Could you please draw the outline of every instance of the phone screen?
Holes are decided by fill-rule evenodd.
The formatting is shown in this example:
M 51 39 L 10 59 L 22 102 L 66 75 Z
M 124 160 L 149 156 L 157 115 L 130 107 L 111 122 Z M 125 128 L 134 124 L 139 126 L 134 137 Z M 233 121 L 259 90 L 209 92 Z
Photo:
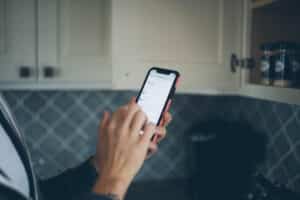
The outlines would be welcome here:
M 160 117 L 172 88 L 173 85 L 176 78 L 176 74 L 174 73 L 160 73 L 156 70 L 154 69 L 150 71 L 150 72 L 138 99 L 138 104 L 146 114 L 148 118 L 148 121 L 152 123 L 157 124 L 159 123 Z

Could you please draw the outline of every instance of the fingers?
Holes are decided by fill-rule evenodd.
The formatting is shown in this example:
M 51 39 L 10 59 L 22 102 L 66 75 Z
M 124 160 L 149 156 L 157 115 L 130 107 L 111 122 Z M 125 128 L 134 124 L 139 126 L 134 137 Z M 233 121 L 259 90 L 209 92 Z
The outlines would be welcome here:
M 165 112 L 163 115 L 162 122 L 161 126 L 165 126 L 163 127 L 167 126 L 168 126 L 168 125 L 172 120 L 172 116 L 169 112 Z
M 136 103 L 137 98 L 134 96 L 133 98 L 132 96 L 130 102 L 135 102 Z
M 157 136 L 156 141 L 156 142 L 160 142 L 162 140 L 166 137 L 166 134 L 167 132 L 165 127 L 156 127 L 155 135 Z
M 148 149 L 148 147 L 151 141 L 152 136 L 154 135 L 156 126 L 154 124 L 150 123 L 146 125 L 144 129 L 144 133 L 141 137 L 141 145 Z
M 124 123 L 125 126 L 129 127 L 133 118 L 135 115 L 140 109 L 140 108 L 136 103 L 134 99 L 135 98 L 132 98 L 128 105 L 128 111 L 127 116 Z
M 103 132 L 104 132 L 104 131 L 108 124 L 110 119 L 110 115 L 109 112 L 105 111 L 104 110 L 102 121 L 101 119 L 100 127 L 100 131 Z
M 145 113 L 140 110 L 135 114 L 135 115 L 131 123 L 131 132 L 136 135 L 138 135 L 138 134 L 143 127 L 147 121 L 147 118 Z
M 149 145 L 149 147 L 147 155 L 147 159 L 151 157 L 153 155 L 158 151 L 158 147 L 156 143 L 151 142 Z

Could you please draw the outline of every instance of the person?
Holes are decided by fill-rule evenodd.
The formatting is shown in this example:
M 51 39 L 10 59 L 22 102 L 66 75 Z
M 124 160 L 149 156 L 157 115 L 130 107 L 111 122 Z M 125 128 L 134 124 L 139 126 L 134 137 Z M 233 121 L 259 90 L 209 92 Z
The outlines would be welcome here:
M 95 156 L 93 157 L 77 168 L 71 169 L 56 177 L 43 181 L 36 180 L 28 153 L 22 137 L 19 130 L 4 101 L 0 98 L 0 167 L 0 200 L 30 200 L 53 199 L 57 200 L 62 199 L 83 200 L 123 200 L 131 183 L 147 158 L 157 151 L 157 144 L 151 140 L 155 133 L 158 137 L 158 141 L 162 140 L 166 134 L 166 127 L 172 119 L 170 113 L 164 113 L 162 120 L 162 126 L 156 126 L 147 122 L 147 118 L 145 114 L 133 99 L 127 104 L 121 107 L 112 114 L 105 112 L 101 121 L 99 129 L 99 137 Z

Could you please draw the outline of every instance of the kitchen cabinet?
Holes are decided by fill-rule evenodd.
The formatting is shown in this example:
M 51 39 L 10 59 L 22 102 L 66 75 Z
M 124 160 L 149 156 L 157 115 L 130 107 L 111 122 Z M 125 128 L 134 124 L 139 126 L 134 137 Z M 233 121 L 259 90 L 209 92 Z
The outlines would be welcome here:
M 242 57 L 247 58 L 252 58 L 255 62 L 255 66 L 252 70 L 246 69 L 242 70 L 241 77 L 242 83 L 239 90 L 239 94 L 252 97 L 281 102 L 296 104 L 300 104 L 300 95 L 299 84 L 295 84 L 288 86 L 280 87 L 272 85 L 272 83 L 269 85 L 264 84 L 261 80 L 260 59 L 261 59 L 260 44 L 281 41 L 291 41 L 295 43 L 300 43 L 300 32 L 299 25 L 300 15 L 298 11 L 300 4 L 299 0 L 256 0 L 250 1 L 246 0 L 244 3 L 244 17 L 243 46 Z M 299 73 L 298 75 L 298 81 L 300 80 Z
M 148 69 L 153 66 L 169 67 L 180 71 L 182 79 L 178 92 L 189 93 L 197 93 L 205 91 L 215 93 L 230 91 L 236 91 L 240 84 L 239 73 L 232 73 L 230 70 L 230 55 L 233 53 L 240 55 L 241 50 L 242 12 L 242 1 L 238 0 L 184 0 L 112 0 L 112 53 L 113 79 L 114 87 L 118 89 L 137 89 L 141 84 Z
M 39 83 L 54 83 L 61 82 L 74 83 L 78 85 L 89 83 L 99 84 L 111 81 L 111 64 L 109 52 L 109 37 L 108 32 L 109 28 L 108 1 L 102 0 L 61 0 L 57 1 L 49 0 L 40 0 L 38 9 L 39 23 L 38 30 L 39 36 L 38 38 L 39 60 L 38 64 L 40 68 Z
M 20 0 L 0 0 L 0 78 L 1 82 L 18 82 L 21 84 L 33 83 L 36 78 L 36 43 L 35 24 L 36 20 L 35 15 L 35 0 L 18 1 Z
M 109 50 L 109 13 L 109 2 L 104 0 L 91 0 L 87 1 L 83 0 L 28 0 L 24 1 L 12 0 L 0 0 L 1 17 L 0 20 L 0 53 L 0 86 L 4 89 L 43 89 L 88 88 L 92 87 L 99 88 L 111 88 L 111 60 Z
M 32 46 L 32 55 L 34 76 L 32 84 L 19 84 L 20 80 L 17 73 L 15 79 L 8 78 L 13 84 L 12 88 L 55 88 L 62 89 L 71 87 L 76 89 L 81 88 L 100 88 L 107 84 L 107 88 L 120 89 L 138 89 L 142 82 L 148 69 L 153 66 L 167 67 L 174 68 L 180 71 L 183 77 L 179 91 L 187 93 L 197 93 L 204 90 L 216 93 L 226 91 L 234 91 L 240 86 L 239 73 L 232 74 L 229 66 L 231 53 L 239 54 L 241 41 L 241 1 L 237 0 L 208 0 L 189 0 L 185 1 L 175 0 L 94 0 L 87 1 L 81 0 L 35 0 L 29 6 L 32 10 L 32 26 L 27 28 L 33 32 L 28 35 L 33 37 L 34 42 L 29 41 Z M 6 79 L 0 79 L 2 88 L 7 88 Z M 9 66 L 3 66 L 1 70 L 5 72 L 13 68 Z M 114 84 L 110 88 L 109 83 Z
M 300 96 L 298 88 L 281 88 L 263 85 L 259 81 L 259 71 L 257 66 L 253 69 L 246 68 L 258 62 L 259 58 L 258 49 L 260 43 L 270 40 L 282 39 L 299 41 L 300 30 L 297 25 L 300 19 L 297 9 L 297 0 L 145 0 L 27 0 L 22 2 L 15 0 L 0 0 L 0 89 L 101 89 L 136 90 L 140 87 L 148 69 L 154 66 L 177 69 L 181 74 L 182 78 L 178 93 L 241 95 L 290 103 L 300 103 Z M 287 13 L 294 13 L 282 18 L 281 7 Z M 267 19 L 261 20 L 265 13 L 271 14 Z M 283 34 L 272 34 L 280 31 L 284 26 Z

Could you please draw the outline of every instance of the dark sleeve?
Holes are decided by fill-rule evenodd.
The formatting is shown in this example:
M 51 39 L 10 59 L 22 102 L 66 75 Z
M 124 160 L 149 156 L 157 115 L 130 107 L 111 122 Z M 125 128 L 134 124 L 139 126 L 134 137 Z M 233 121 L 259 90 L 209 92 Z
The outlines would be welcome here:
M 77 197 L 75 197 L 71 200 L 114 200 L 110 198 L 105 196 L 93 194 L 94 193 L 85 193 L 87 194 L 83 194 Z
M 74 199 L 80 197 L 84 195 L 86 200 L 93 199 L 93 200 L 98 198 L 99 200 L 105 200 L 101 197 L 97 197 L 96 195 L 90 194 L 97 177 L 97 173 L 94 167 L 89 163 L 91 162 L 87 161 L 80 166 L 76 168 L 68 170 L 61 174 L 53 178 L 48 179 L 40 182 L 39 187 L 40 185 L 40 191 L 42 195 L 44 200 L 54 200 L 52 199 L 59 200 Z

